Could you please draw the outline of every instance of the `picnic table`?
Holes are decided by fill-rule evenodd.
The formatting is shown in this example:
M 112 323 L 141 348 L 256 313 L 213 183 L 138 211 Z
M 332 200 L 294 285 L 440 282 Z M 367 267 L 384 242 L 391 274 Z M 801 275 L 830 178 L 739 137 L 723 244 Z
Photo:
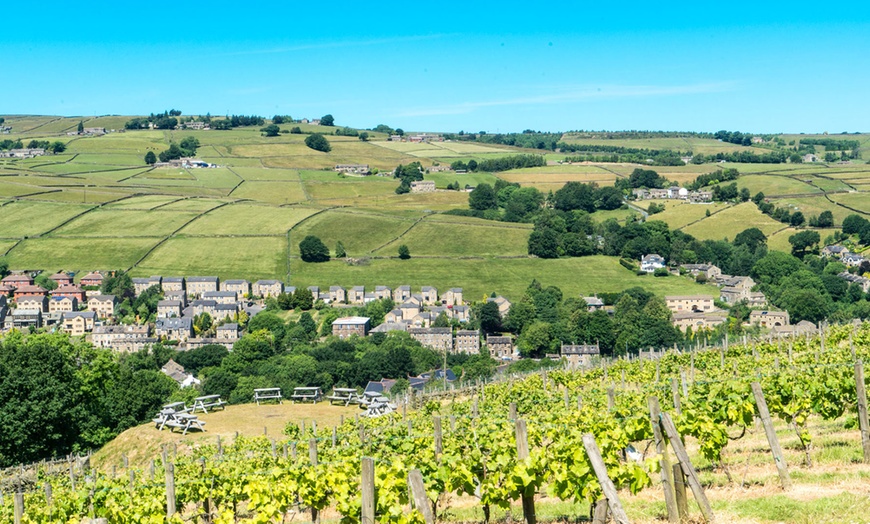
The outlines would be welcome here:
M 196 413 L 198 409 L 201 409 L 203 413 L 208 413 L 208 408 L 215 409 L 219 408 L 221 409 L 225 409 L 226 402 L 222 400 L 220 395 L 206 395 L 194 399 L 194 404 L 190 411 L 192 413 Z
M 361 415 L 365 417 L 375 417 L 394 412 L 397 408 L 388 398 L 377 392 L 365 392 L 360 403 L 361 407 L 367 411 Z
M 174 402 L 164 405 L 163 408 L 165 410 L 171 410 L 174 412 L 182 412 L 182 413 L 190 411 L 190 408 L 187 408 L 185 402 Z
M 279 404 L 283 402 L 280 388 L 259 388 L 254 390 L 254 399 L 259 406 L 261 401 L 270 400 L 277 400 Z
M 205 431 L 203 426 L 205 422 L 199 420 L 197 416 L 183 411 L 179 411 L 170 407 L 164 407 L 153 420 L 158 430 L 162 430 L 168 426 L 171 432 L 176 429 L 181 429 L 184 436 L 190 429 L 198 429 L 201 431 Z
M 296 387 L 291 397 L 294 402 L 297 401 L 305 402 L 310 400 L 313 404 L 323 399 L 323 395 L 320 387 Z
M 334 388 L 332 393 L 333 394 L 327 397 L 331 404 L 337 403 L 341 404 L 342 403 L 347 406 L 353 403 L 357 404 L 361 402 L 362 398 L 357 394 L 357 390 L 354 388 Z

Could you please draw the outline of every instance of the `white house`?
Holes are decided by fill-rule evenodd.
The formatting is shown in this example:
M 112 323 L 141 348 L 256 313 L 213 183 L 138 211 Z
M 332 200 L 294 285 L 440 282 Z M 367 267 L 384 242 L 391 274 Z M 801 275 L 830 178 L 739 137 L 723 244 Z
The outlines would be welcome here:
M 648 273 L 653 273 L 657 269 L 665 267 L 665 262 L 664 258 L 656 254 L 650 254 L 644 256 L 641 260 L 641 271 Z

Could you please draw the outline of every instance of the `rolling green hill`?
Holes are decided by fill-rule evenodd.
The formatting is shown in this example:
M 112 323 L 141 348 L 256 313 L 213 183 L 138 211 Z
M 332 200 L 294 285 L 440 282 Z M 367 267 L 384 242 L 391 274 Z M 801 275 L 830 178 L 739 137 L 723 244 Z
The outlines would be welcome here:
M 449 141 L 433 143 L 388 142 L 383 134 L 373 133 L 370 142 L 343 136 L 328 136 L 333 150 L 325 154 L 304 146 L 305 133 L 266 138 L 254 127 L 220 131 L 171 131 L 151 130 L 112 132 L 104 136 L 69 136 L 81 119 L 86 127 L 121 129 L 128 116 L 89 117 L 7 116 L 12 132 L 1 139 L 63 141 L 67 146 L 65 153 L 28 159 L 0 159 L 0 249 L 14 269 L 130 269 L 134 275 L 208 273 L 223 277 L 282 278 L 295 285 L 398 285 L 464 286 L 474 296 L 494 291 L 518 295 L 533 278 L 562 287 L 568 294 L 612 291 L 640 284 L 659 293 L 689 293 L 696 287 L 686 279 L 638 277 L 607 257 L 549 260 L 530 259 L 525 252 L 530 226 L 439 214 L 446 210 L 467 208 L 467 193 L 457 191 L 396 195 L 397 181 L 390 177 L 340 175 L 331 169 L 338 163 L 364 163 L 387 172 L 400 163 L 420 162 L 425 166 L 536 151 L 501 145 Z M 870 215 L 866 191 L 870 186 L 870 167 L 860 160 L 847 164 L 726 164 L 748 174 L 739 178 L 737 184 L 809 216 L 831 209 L 837 225 L 853 211 Z M 740 230 L 754 226 L 773 236 L 771 246 L 785 250 L 791 229 L 759 213 L 752 204 L 702 206 L 669 202 L 658 218 L 701 239 L 733 238 Z M 436 173 L 428 176 L 440 189 L 454 181 L 463 186 L 503 179 L 553 192 L 570 180 L 610 185 L 639 166 L 628 164 L 553 164 L 498 173 Z M 607 139 L 563 136 L 568 143 L 703 152 L 768 151 L 699 138 Z M 152 168 L 143 161 L 146 151 L 159 152 L 189 135 L 199 139 L 198 157 L 221 166 L 213 169 Z M 332 251 L 340 240 L 351 257 L 367 259 L 355 266 L 336 260 L 325 264 L 305 264 L 298 259 L 298 241 L 309 233 L 321 237 Z M 653 168 L 670 180 L 682 184 L 721 167 L 717 164 Z M 593 218 L 625 220 L 632 210 L 597 212 Z M 413 258 L 402 262 L 395 258 L 399 245 L 408 245 Z M 303 133 L 332 131 L 318 126 L 300 125 Z M 566 156 L 548 151 L 546 159 L 557 162 Z M 870 137 L 861 135 L 856 139 L 865 144 Z

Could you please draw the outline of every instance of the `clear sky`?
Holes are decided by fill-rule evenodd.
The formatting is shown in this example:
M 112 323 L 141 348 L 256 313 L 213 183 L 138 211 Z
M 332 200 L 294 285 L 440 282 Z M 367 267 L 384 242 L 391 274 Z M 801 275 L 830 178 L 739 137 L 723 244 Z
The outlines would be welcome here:
M 507 132 L 524 130 L 620 129 L 774 132 L 869 131 L 868 91 L 870 84 L 870 8 L 844 5 L 793 2 L 490 2 L 470 1 L 388 2 L 213 1 L 163 2 L 49 1 L 33 6 L 23 1 L 4 8 L 0 45 L 4 52 L 0 113 L 77 115 L 146 114 L 176 107 L 186 114 L 288 114 L 296 118 L 334 114 L 337 124 L 369 128 L 381 123 L 410 130 Z

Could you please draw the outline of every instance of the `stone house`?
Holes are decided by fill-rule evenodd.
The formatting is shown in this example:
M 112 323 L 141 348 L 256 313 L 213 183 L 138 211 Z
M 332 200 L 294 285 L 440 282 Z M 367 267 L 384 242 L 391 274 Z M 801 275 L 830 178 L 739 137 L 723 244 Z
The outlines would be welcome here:
M 49 311 L 48 298 L 43 295 L 27 295 L 29 296 L 24 296 L 16 300 L 16 305 L 19 309 L 36 310 L 43 312 Z
M 821 255 L 826 256 L 840 258 L 850 253 L 848 249 L 843 246 L 834 244 L 832 245 L 826 245 L 821 251 Z
M 790 322 L 789 313 L 786 311 L 755 310 L 750 312 L 749 321 L 750 324 L 756 324 L 762 327 L 767 328 L 789 326 Z
M 451 328 L 409 328 L 408 333 L 423 346 L 441 352 L 450 352 L 453 348 L 453 336 Z
M 486 339 L 486 344 L 489 349 L 490 356 L 497 360 L 510 360 L 513 358 L 514 350 L 511 336 L 497 336 L 489 335 Z
M 365 299 L 365 290 L 364 286 L 354 286 L 349 290 L 347 298 L 348 302 L 352 304 L 363 304 Z
M 410 184 L 410 192 L 415 193 L 434 192 L 436 190 L 436 186 L 434 181 L 420 180 L 422 181 L 412 181 Z
M 509 311 L 511 306 L 511 302 L 503 296 L 499 295 L 500 296 L 487 298 L 487 302 L 495 302 L 498 306 L 500 315 L 504 318 Z
M 345 303 L 347 300 L 347 295 L 346 291 L 343 287 L 339 286 L 330 286 L 329 291 L 329 298 L 331 303 Z
M 238 297 L 236 291 L 209 291 L 202 294 L 202 298 L 208 300 L 214 300 L 218 304 L 234 304 L 238 301 Z
M 437 289 L 433 287 L 429 286 L 425 286 L 421 288 L 422 299 L 424 304 L 431 305 L 438 303 L 438 296 Z
M 334 167 L 334 171 L 339 172 L 345 173 L 360 174 L 365 175 L 371 173 L 369 165 L 365 164 L 338 164 Z
M 402 309 L 395 309 L 386 313 L 384 323 L 399 323 L 404 321 Z
M 236 294 L 237 300 L 242 300 L 247 295 L 251 294 L 251 284 L 249 281 L 242 279 L 233 279 L 220 282 L 220 291 L 233 292 Z
M 96 314 L 92 311 L 77 311 L 73 312 L 65 312 L 62 317 L 63 323 L 63 330 L 72 336 L 82 336 L 92 331 L 94 328 L 96 320 Z
M 185 279 L 187 293 L 195 297 L 202 297 L 205 292 L 216 292 L 219 288 L 219 278 L 214 276 L 193 276 Z
M 668 308 L 674 313 L 689 312 L 709 312 L 715 309 L 713 296 L 708 295 L 697 295 L 693 296 L 666 296 L 665 301 Z
M 392 298 L 392 291 L 389 287 L 385 286 L 375 286 L 374 296 L 376 300 L 388 299 Z
M 169 340 L 176 340 L 183 343 L 193 336 L 193 324 L 191 318 L 181 317 L 179 318 L 172 318 L 158 319 L 156 322 L 156 328 L 155 332 L 158 338 Z
M 568 345 L 562 344 L 560 350 L 561 357 L 567 359 L 567 368 L 572 370 L 591 365 L 591 356 L 600 355 L 600 349 L 597 343 L 595 344 L 586 344 Z
M 582 297 L 587 306 L 587 311 L 592 312 L 596 311 L 600 309 L 603 309 L 605 305 L 603 301 L 596 296 L 591 297 Z
M 253 284 L 252 294 L 256 296 L 267 297 L 277 297 L 284 293 L 284 282 L 277 280 L 259 280 Z
M 157 306 L 157 311 L 156 315 L 158 319 L 167 318 L 180 317 L 182 313 L 183 305 L 181 301 L 177 300 L 159 300 Z
M 710 264 L 685 264 L 680 267 L 695 278 L 700 274 L 704 274 L 708 281 L 713 281 L 722 274 L 721 269 L 714 265 Z
M 421 312 L 421 308 L 418 304 L 409 301 L 401 304 L 398 309 L 402 311 L 402 320 L 410 321 L 417 315 Z
M 162 278 L 161 285 L 165 296 L 167 292 L 181 292 L 185 291 L 185 281 L 183 277 L 167 277 Z
M 468 322 L 470 318 L 470 307 L 462 305 L 457 305 L 447 309 L 448 317 L 462 323 Z
M 150 330 L 148 325 L 113 325 L 109 326 L 95 326 L 91 339 L 93 344 L 98 347 L 105 348 L 112 348 L 120 351 L 131 352 L 139 351 L 149 344 L 156 342 L 157 338 L 149 338 Z
M 398 304 L 400 304 L 404 302 L 411 297 L 411 287 L 408 285 L 401 285 L 393 290 L 393 301 Z
M 214 308 L 214 311 L 211 315 L 214 322 L 219 322 L 227 320 L 234 320 L 238 311 L 238 307 L 236 303 L 230 304 L 225 304 L 217 303 Z
M 463 297 L 463 292 L 462 288 L 451 288 L 442 294 L 440 298 L 441 305 L 451 306 L 464 304 Z
M 78 301 L 75 297 L 61 296 L 53 296 L 48 301 L 48 312 L 51 314 L 71 312 L 77 311 L 78 307 Z
M 457 330 L 454 342 L 454 352 L 458 353 L 473 354 L 480 354 L 480 332 L 477 330 Z
M 335 320 L 332 324 L 333 334 L 341 339 L 347 338 L 353 335 L 357 335 L 364 338 L 367 335 L 370 328 L 370 318 L 366 317 L 344 317 Z
M 137 297 L 148 289 L 154 286 L 160 287 L 163 279 L 159 276 L 152 276 L 145 278 L 133 278 L 134 293 Z
M 226 340 L 234 342 L 240 338 L 240 329 L 237 323 L 228 323 L 217 327 L 216 332 L 216 338 L 222 340 Z
M 696 332 L 702 329 L 712 329 L 726 321 L 726 317 L 721 315 L 707 314 L 700 312 L 687 311 L 683 312 L 675 313 L 672 318 L 673 325 L 684 332 L 690 327 Z
M 97 295 L 89 298 L 87 302 L 87 309 L 96 313 L 99 318 L 110 318 L 114 317 L 116 306 L 118 302 L 115 295 Z

